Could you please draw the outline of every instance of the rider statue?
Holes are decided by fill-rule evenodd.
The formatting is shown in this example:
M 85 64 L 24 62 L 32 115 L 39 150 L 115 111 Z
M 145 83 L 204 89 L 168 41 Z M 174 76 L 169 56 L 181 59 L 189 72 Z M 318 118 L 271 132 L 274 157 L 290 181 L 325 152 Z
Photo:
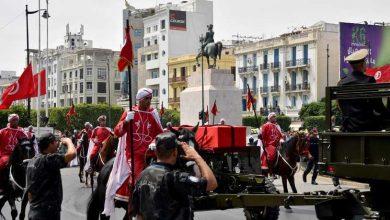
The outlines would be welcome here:
M 206 35 L 204 39 L 203 40 L 202 45 L 202 49 L 204 49 L 206 45 L 210 43 L 214 43 L 214 36 L 213 25 L 211 24 L 209 25 L 207 25 L 208 32 L 206 32 Z

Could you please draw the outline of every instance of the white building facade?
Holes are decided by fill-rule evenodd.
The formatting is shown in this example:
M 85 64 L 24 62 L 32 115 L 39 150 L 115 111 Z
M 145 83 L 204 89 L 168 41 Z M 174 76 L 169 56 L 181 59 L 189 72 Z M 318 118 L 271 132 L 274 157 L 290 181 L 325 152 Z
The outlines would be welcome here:
M 166 107 L 168 104 L 168 74 L 168 58 L 188 54 L 192 54 L 197 53 L 200 47 L 199 37 L 207 32 L 207 25 L 213 24 L 213 2 L 206 0 L 192 0 L 190 1 L 184 1 L 179 4 L 174 4 L 170 3 L 156 7 L 154 15 L 144 18 L 144 47 L 139 51 L 138 86 L 141 87 L 145 86 L 152 89 L 155 97 L 152 101 L 153 106 L 160 106 L 162 102 Z
M 59 46 L 55 49 L 49 49 L 49 53 L 45 49 L 41 54 L 40 60 L 36 52 L 33 57 L 33 69 L 35 73 L 39 72 L 37 63 L 40 61 L 40 69 L 46 69 L 47 80 L 46 84 L 47 88 L 47 93 L 48 107 L 59 107 L 70 106 L 73 102 L 74 104 L 87 103 L 106 103 L 115 104 L 121 93 L 121 75 L 117 70 L 117 62 L 119 55 L 119 51 L 113 51 L 109 49 L 93 48 L 91 40 L 83 40 L 84 29 L 82 25 L 79 33 L 74 34 L 69 31 L 68 24 L 64 41 L 64 45 Z M 41 103 L 40 108 L 43 109 L 47 100 L 42 95 L 40 99 Z M 32 98 L 32 108 L 37 108 L 37 98 Z
M 275 111 L 279 108 L 282 113 L 294 118 L 298 116 L 299 111 L 303 105 L 316 101 L 320 101 L 325 95 L 325 88 L 328 81 L 330 86 L 335 85 L 339 79 L 338 68 L 339 70 L 339 28 L 337 24 L 332 24 L 320 22 L 313 26 L 282 35 L 278 37 L 264 40 L 257 42 L 239 45 L 235 49 L 237 71 L 236 72 L 236 86 L 242 90 L 242 109 L 246 112 L 246 104 L 247 84 L 257 101 L 255 109 L 265 111 Z M 327 45 L 329 45 L 329 75 L 327 78 Z

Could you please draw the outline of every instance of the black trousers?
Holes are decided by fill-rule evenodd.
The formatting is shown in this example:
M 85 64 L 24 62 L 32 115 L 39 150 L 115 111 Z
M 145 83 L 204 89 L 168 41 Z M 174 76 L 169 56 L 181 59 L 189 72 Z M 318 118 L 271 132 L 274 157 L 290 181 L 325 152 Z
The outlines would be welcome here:
M 313 183 L 316 179 L 318 175 L 319 170 L 318 163 L 318 159 L 315 159 L 313 158 L 309 160 L 307 166 L 306 170 L 304 172 L 304 176 L 307 176 L 310 172 L 312 170 L 313 169 L 313 171 L 312 181 Z M 313 168 L 313 166 L 314 168 L 314 169 Z
M 38 210 L 32 210 L 30 209 L 28 216 L 28 220 L 60 220 L 60 211 L 52 211 L 40 209 Z

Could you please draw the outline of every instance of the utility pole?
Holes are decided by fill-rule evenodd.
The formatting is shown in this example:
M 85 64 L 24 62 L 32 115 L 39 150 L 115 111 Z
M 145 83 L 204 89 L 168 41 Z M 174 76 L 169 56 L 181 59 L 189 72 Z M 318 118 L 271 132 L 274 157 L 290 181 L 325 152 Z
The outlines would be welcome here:
M 108 79 L 108 100 L 109 110 L 108 121 L 108 125 L 111 126 L 111 87 L 110 74 L 111 76 L 110 71 L 110 54 L 107 58 L 107 71 L 108 77 L 107 75 Z

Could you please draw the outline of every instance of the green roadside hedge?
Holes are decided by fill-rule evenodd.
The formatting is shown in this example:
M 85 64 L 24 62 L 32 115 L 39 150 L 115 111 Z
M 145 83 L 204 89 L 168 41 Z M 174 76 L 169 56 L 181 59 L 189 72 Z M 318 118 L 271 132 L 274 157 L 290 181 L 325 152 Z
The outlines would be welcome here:
M 303 126 L 305 129 L 310 130 L 316 127 L 320 132 L 325 130 L 326 129 L 325 116 L 307 116 L 309 117 L 305 117 L 304 121 Z
M 256 123 L 256 120 L 254 116 L 245 116 L 247 117 L 243 117 L 242 122 L 243 125 L 257 128 L 258 125 L 261 125 L 260 126 L 267 122 L 267 117 L 257 117 L 258 123 Z M 291 120 L 291 118 L 287 116 L 278 115 L 277 118 L 277 123 L 279 124 L 283 131 L 287 131 L 290 130 Z

